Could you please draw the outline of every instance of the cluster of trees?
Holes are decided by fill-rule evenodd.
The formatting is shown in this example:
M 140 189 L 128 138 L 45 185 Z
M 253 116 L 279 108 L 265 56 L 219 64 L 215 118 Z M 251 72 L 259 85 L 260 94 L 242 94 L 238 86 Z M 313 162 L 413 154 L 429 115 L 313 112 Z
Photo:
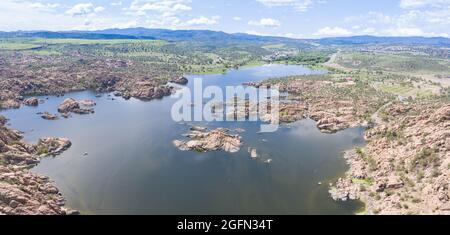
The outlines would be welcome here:
M 291 63 L 299 64 L 316 65 L 320 64 L 325 63 L 330 60 L 331 52 L 322 52 L 318 51 L 320 52 L 302 52 L 294 56 L 281 57 L 275 61 L 281 62 L 280 61 Z

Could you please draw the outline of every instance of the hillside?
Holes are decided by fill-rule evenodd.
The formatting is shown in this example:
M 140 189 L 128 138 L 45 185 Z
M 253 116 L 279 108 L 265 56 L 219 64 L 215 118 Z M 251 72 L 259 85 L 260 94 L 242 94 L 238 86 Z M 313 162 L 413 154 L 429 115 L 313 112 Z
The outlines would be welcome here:
M 355 36 L 351 37 L 341 37 L 325 38 L 314 41 L 323 45 L 343 45 L 366 44 L 399 44 L 422 45 L 438 45 L 442 46 L 446 45 L 446 46 L 450 45 L 450 39 L 442 37 L 434 37 L 430 38 L 424 37 L 386 37 L 364 36 Z
M 93 31 L 63 31 L 59 32 L 41 31 L 27 31 L 5 32 L 0 32 L 0 37 L 7 38 L 15 37 L 50 38 L 68 38 L 91 39 L 157 39 L 169 41 L 184 41 L 210 43 L 282 43 L 290 45 L 309 47 L 315 43 L 323 45 L 354 45 L 377 44 L 400 44 L 421 45 L 450 46 L 450 39 L 442 37 L 434 37 L 430 38 L 424 37 L 386 37 L 364 36 L 342 37 L 336 37 L 317 39 L 297 39 L 282 37 L 265 36 L 253 35 L 242 33 L 229 34 L 224 32 L 207 30 L 179 30 L 159 29 L 137 28 L 128 28 L 124 29 L 109 29 Z

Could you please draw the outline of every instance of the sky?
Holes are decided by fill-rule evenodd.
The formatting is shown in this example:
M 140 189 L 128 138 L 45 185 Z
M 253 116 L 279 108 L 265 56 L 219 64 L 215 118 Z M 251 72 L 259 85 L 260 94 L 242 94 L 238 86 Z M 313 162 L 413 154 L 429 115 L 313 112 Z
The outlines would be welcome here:
M 94 30 L 112 28 L 127 28 L 136 27 L 178 29 L 205 29 L 235 33 L 246 33 L 260 35 L 280 36 L 296 38 L 317 38 L 339 36 L 366 35 L 383 36 L 439 36 L 450 37 L 450 0 L 289 0 L 106 0 L 0 0 L 0 31 L 33 30 L 49 30 L 54 31 L 77 30 Z

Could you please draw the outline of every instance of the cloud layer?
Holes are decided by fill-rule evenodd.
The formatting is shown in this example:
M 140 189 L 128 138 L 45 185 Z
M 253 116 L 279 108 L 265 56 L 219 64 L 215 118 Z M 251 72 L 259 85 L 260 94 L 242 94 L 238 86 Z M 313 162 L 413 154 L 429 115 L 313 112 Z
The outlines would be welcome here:
M 297 37 L 319 37 L 361 35 L 412 36 L 442 36 L 449 37 L 450 31 L 450 0 L 396 0 L 394 9 L 381 10 L 378 3 L 354 0 L 354 3 L 347 1 L 347 5 L 331 1 L 319 0 L 250 0 L 246 1 L 204 0 L 115 0 L 108 3 L 97 0 L 75 0 L 70 2 L 61 0 L 0 0 L 0 30 L 6 31 L 23 30 L 92 30 L 110 28 L 145 27 L 150 28 L 187 29 L 207 29 L 231 32 L 252 32 L 256 34 L 267 35 Z M 376 11 L 362 11 L 360 6 L 367 5 L 366 9 L 370 9 L 370 3 Z

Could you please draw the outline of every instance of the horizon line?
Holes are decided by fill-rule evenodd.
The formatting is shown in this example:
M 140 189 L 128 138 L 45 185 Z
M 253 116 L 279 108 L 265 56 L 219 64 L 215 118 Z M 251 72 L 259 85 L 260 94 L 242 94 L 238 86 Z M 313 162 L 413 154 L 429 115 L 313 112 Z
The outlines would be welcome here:
M 263 37 L 282 38 L 296 40 L 315 40 L 335 38 L 342 38 L 363 37 L 386 38 L 410 38 L 414 37 L 431 39 L 435 38 L 439 38 L 450 39 L 450 37 L 440 36 L 425 36 L 421 35 L 399 36 L 377 35 L 368 35 L 370 34 L 362 35 L 350 35 L 334 36 L 330 36 L 314 38 L 296 38 L 287 36 L 277 35 L 270 35 L 254 34 L 243 32 L 239 32 L 231 33 L 219 30 L 205 29 L 180 29 L 158 28 L 134 27 L 128 28 L 109 28 L 101 29 L 79 30 L 44 30 L 46 29 L 38 30 L 22 30 L 4 31 L 0 30 L 0 33 L 17 33 L 21 32 L 26 33 L 46 32 L 59 33 L 89 32 L 108 35 L 108 33 L 102 33 L 97 31 L 114 30 L 141 29 L 152 30 L 182 31 L 207 31 L 226 34 L 231 35 L 241 34 L 253 36 Z M 134 36 L 127 34 L 117 34 L 115 35 L 130 36 Z

